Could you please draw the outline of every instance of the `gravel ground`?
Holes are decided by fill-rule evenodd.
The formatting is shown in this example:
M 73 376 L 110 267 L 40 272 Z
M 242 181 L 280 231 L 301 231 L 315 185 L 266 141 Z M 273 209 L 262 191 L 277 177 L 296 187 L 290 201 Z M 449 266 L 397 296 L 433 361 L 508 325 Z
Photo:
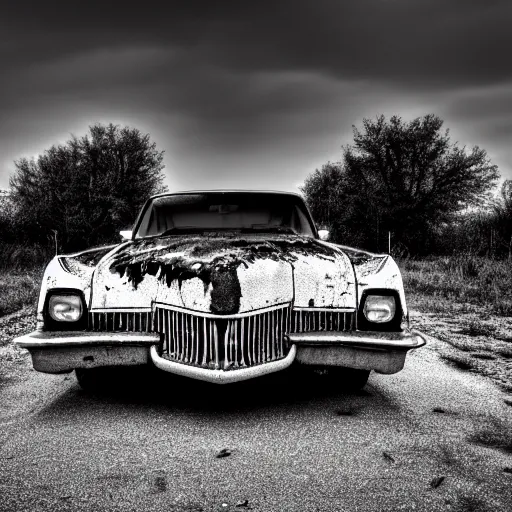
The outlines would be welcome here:
M 505 391 L 512 392 L 512 317 L 497 316 L 487 313 L 480 308 L 466 304 L 461 304 L 458 311 L 427 313 L 422 313 L 414 310 L 410 312 L 411 322 L 417 328 L 433 337 L 437 341 L 429 346 L 436 350 L 444 360 L 461 370 L 480 374 L 490 378 Z
M 0 317 L 0 376 L 15 369 L 17 365 L 29 359 L 28 352 L 15 346 L 12 342 L 12 339 L 22 334 L 33 331 L 36 326 L 36 312 L 35 307 L 25 307 L 14 313 Z
M 391 376 L 372 374 L 364 391 L 350 394 L 320 377 L 287 372 L 228 386 L 209 385 L 163 374 L 131 374 L 129 380 L 118 381 L 117 390 L 94 395 L 81 391 L 72 375 L 46 375 L 33 371 L 28 356 L 9 345 L 8 338 L 33 327 L 24 312 L 1 319 L 0 414 L 0 511 L 114 510 L 127 511 L 218 511 L 222 510 L 293 511 L 410 511 L 508 511 L 512 509 L 512 397 L 480 374 L 452 366 L 443 359 L 446 342 L 431 337 L 428 345 L 409 354 L 404 371 Z M 414 315 L 416 319 L 435 329 L 435 319 Z

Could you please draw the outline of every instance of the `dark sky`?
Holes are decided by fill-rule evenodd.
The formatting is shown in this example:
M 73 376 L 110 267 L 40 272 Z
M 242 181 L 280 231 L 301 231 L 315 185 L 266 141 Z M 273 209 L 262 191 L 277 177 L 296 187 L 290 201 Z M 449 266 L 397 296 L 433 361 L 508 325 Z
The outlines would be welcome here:
M 505 178 L 512 178 L 512 65 L 512 3 L 506 0 L 418 0 L 204 1 L 160 2 L 66 1 L 26 2 L 19 0 L 2 9 L 0 20 L 0 188 L 6 188 L 15 158 L 37 155 L 49 146 L 85 132 L 95 121 L 128 124 L 150 134 L 165 153 L 167 183 L 171 190 L 198 188 L 270 188 L 296 191 L 307 175 L 327 161 L 341 159 L 341 145 L 351 142 L 352 124 L 360 125 L 363 117 L 398 114 L 407 119 L 432 112 L 442 117 L 455 142 L 485 148 Z

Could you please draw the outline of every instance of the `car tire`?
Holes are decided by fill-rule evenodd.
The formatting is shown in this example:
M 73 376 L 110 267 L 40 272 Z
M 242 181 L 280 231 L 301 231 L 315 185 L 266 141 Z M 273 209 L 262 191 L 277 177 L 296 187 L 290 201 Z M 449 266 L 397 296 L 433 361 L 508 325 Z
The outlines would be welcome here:
M 144 365 L 139 366 L 114 367 L 80 368 L 76 368 L 75 372 L 78 383 L 82 389 L 89 392 L 104 393 L 135 392 L 143 387 L 140 386 L 151 384 L 159 375 L 155 373 L 155 369 Z
M 353 390 L 361 390 L 367 383 L 371 370 L 355 369 L 351 368 L 337 367 L 328 370 L 329 379 L 337 383 L 342 385 L 344 389 Z
M 81 388 L 85 391 L 100 391 L 106 389 L 105 382 L 106 378 L 105 372 L 103 368 L 76 368 L 75 371 L 76 378 Z

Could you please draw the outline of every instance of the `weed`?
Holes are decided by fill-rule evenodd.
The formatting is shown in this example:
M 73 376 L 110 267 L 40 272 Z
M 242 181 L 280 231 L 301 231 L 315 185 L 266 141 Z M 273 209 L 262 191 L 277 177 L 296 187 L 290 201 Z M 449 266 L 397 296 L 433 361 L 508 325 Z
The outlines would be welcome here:
M 0 269 L 6 271 L 22 271 L 38 269 L 44 266 L 54 255 L 51 248 L 36 245 L 9 244 L 3 243 L 0 246 Z
M 35 305 L 39 294 L 40 285 L 42 277 L 42 270 L 36 270 L 21 272 L 11 271 L 0 272 L 0 288 L 2 292 L 0 295 L 0 316 L 15 312 L 27 305 Z
M 413 297 L 413 303 L 417 295 L 420 302 L 419 310 L 428 296 L 434 299 L 429 304 L 434 312 L 444 311 L 451 306 L 455 309 L 455 305 L 466 304 L 480 306 L 482 314 L 489 312 L 502 316 L 512 316 L 512 288 L 511 284 L 512 268 L 512 261 L 499 261 L 488 258 L 462 254 L 456 256 L 436 258 L 428 258 L 423 260 L 403 259 L 397 261 L 401 269 L 407 296 Z M 489 335 L 491 332 L 484 332 L 480 335 Z

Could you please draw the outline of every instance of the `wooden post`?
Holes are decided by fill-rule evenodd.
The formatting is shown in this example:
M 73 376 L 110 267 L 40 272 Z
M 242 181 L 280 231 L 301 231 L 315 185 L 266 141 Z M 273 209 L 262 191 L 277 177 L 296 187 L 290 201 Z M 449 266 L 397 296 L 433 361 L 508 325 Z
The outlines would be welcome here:
M 52 229 L 51 231 L 54 233 L 55 249 L 55 256 L 59 255 L 58 254 L 58 245 L 57 230 Z

